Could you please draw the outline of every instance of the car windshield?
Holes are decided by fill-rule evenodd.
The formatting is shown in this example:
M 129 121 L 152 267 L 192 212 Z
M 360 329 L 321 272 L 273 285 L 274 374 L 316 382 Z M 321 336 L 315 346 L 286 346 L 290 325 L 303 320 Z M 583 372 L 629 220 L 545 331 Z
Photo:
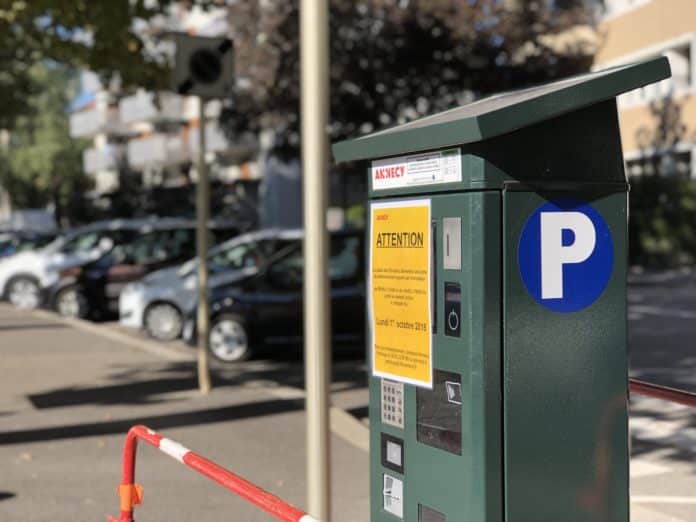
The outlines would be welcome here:
M 98 243 L 102 235 L 100 231 L 89 231 L 77 235 L 65 241 L 57 248 L 63 253 L 68 254 L 88 250 L 95 247 Z
M 287 241 L 271 239 L 260 239 L 239 244 L 231 245 L 227 248 L 219 250 L 209 257 L 209 268 L 211 272 L 216 272 L 228 270 L 240 270 L 246 268 L 258 268 L 266 262 L 273 253 L 289 244 Z
M 359 279 L 361 270 L 361 239 L 356 236 L 333 236 L 330 241 L 330 253 L 328 270 L 331 282 L 335 284 L 348 284 Z M 304 260 L 301 248 L 297 248 L 273 264 L 269 269 L 272 280 L 279 286 L 285 288 L 301 288 L 303 281 L 303 274 Z
M 110 265 L 119 264 L 126 264 L 145 265 L 188 256 L 192 254 L 195 239 L 193 230 L 185 229 L 157 231 L 142 234 L 130 242 L 117 245 L 106 255 L 102 258 L 101 263 Z

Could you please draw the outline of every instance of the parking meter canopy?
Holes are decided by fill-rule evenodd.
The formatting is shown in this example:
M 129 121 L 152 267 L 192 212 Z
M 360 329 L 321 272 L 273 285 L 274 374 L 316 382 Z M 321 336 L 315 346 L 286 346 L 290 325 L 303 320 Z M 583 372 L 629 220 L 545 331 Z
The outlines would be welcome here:
M 621 151 L 614 97 L 626 92 L 668 78 L 670 74 L 669 62 L 664 56 L 645 61 L 582 75 L 545 85 L 497 95 L 466 105 L 358 138 L 333 144 L 333 152 L 337 162 L 382 158 L 459 147 L 462 155 L 462 178 L 455 186 L 459 188 L 486 188 L 501 187 L 504 182 L 515 179 L 523 182 L 556 181 L 625 181 L 623 173 L 615 163 Z M 577 162 L 586 166 L 588 154 L 594 154 L 597 149 L 601 151 L 600 157 L 593 158 L 593 168 L 576 170 L 567 168 Z M 445 183 L 432 190 L 452 190 L 452 183 Z
M 370 480 L 372 522 L 559 522 L 629 522 L 626 324 L 627 194 L 615 96 L 669 77 L 670 68 L 664 57 L 490 98 L 333 146 L 337 161 L 368 160 L 369 206 L 368 350 L 370 361 Z

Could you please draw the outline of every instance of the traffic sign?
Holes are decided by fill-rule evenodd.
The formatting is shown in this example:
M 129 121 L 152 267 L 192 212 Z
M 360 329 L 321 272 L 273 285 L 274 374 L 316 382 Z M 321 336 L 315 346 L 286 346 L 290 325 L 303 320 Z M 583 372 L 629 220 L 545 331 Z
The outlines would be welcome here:
M 224 98 L 230 95 L 234 86 L 234 75 L 233 42 L 227 37 L 205 37 L 177 34 L 173 36 L 176 44 L 176 56 L 172 79 L 172 89 L 181 95 L 196 95 L 205 99 Z
M 528 219 L 520 236 L 518 255 L 519 269 L 527 290 L 538 303 L 554 311 L 566 313 L 579 311 L 596 301 L 605 289 L 612 273 L 614 253 L 612 238 L 607 225 L 598 212 L 589 205 L 575 200 L 555 200 L 538 207 Z

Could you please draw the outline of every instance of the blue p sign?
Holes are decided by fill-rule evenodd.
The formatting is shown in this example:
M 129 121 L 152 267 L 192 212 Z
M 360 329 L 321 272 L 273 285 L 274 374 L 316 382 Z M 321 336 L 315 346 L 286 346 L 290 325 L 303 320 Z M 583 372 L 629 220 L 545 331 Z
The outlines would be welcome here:
M 518 262 L 521 275 L 527 290 L 538 303 L 552 310 L 565 313 L 578 311 L 590 305 L 602 294 L 610 279 L 613 267 L 613 243 L 608 227 L 598 212 L 588 205 L 572 200 L 555 200 L 542 205 L 528 219 L 522 231 L 518 249 Z

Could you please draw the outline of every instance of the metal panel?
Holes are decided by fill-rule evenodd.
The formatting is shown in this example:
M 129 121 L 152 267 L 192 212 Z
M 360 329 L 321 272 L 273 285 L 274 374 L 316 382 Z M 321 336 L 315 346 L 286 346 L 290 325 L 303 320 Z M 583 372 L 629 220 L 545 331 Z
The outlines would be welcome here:
M 606 192 L 599 187 L 592 191 L 543 193 L 508 191 L 504 193 L 504 396 L 506 521 L 511 522 L 608 522 L 628 522 L 627 354 L 626 349 L 626 193 Z M 522 230 L 529 216 L 545 201 L 570 197 L 587 203 L 600 214 L 610 231 L 614 250 L 613 271 L 607 287 L 595 302 L 582 310 L 570 313 L 560 313 L 542 306 L 527 291 L 518 266 L 518 250 Z
M 432 196 L 432 218 L 438 221 L 440 229 L 444 217 L 460 216 L 462 221 L 462 271 L 443 270 L 443 234 L 436 235 L 437 304 L 437 333 L 433 339 L 434 368 L 458 374 L 461 380 L 461 396 L 450 396 L 449 407 L 461 400 L 461 456 L 417 441 L 416 387 L 404 384 L 405 399 L 404 430 L 382 423 L 379 405 L 381 401 L 381 379 L 370 378 L 371 476 L 371 522 L 395 522 L 394 515 L 383 510 L 383 475 L 389 474 L 404 481 L 404 520 L 418 521 L 420 505 L 424 505 L 444 515 L 448 521 L 465 520 L 473 522 L 502 522 L 502 443 L 500 377 L 501 338 L 500 334 L 501 314 L 500 294 L 501 268 L 501 192 L 471 192 Z M 462 288 L 462 320 L 460 337 L 446 337 L 444 322 L 444 281 L 456 281 Z M 379 451 L 383 438 L 382 434 L 404 440 L 404 471 L 403 476 L 382 465 Z M 448 401 L 447 388 L 445 384 L 441 400 Z
M 667 58 L 660 57 L 629 65 L 583 75 L 541 86 L 494 96 L 460 107 L 352 140 L 340 142 L 332 146 L 334 154 L 338 162 L 372 158 L 379 158 L 414 152 L 437 149 L 482 141 L 611 99 L 620 94 L 669 77 L 670 67 Z

